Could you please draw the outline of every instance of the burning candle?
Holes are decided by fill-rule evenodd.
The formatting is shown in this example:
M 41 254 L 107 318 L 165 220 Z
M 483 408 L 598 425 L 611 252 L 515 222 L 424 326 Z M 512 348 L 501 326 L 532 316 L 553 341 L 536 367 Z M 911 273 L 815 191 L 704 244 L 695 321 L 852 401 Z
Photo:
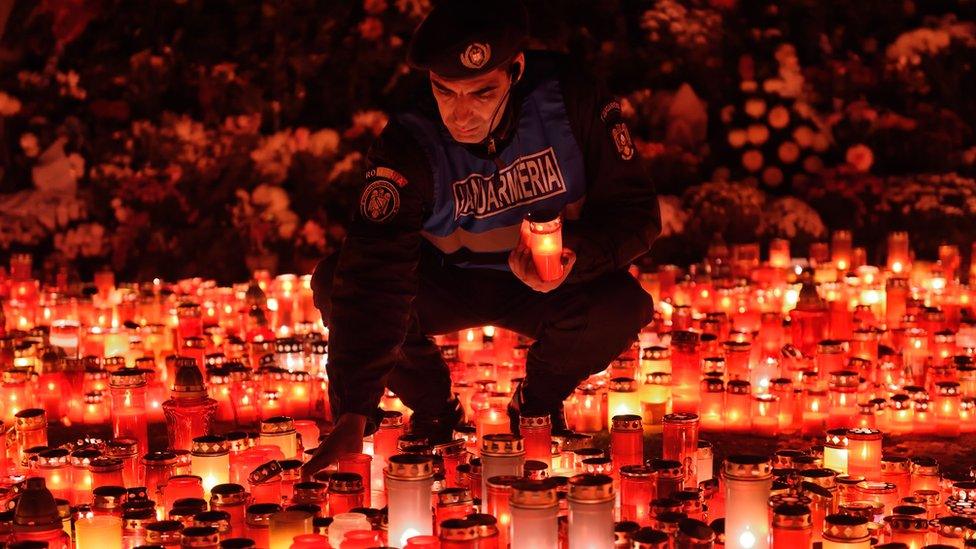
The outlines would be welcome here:
M 887 265 L 888 269 L 895 273 L 904 273 L 909 271 L 911 262 L 910 257 L 908 232 L 891 232 L 888 237 L 888 244 Z
M 148 452 L 148 427 L 146 402 L 147 394 L 145 372 L 135 369 L 121 369 L 112 373 L 110 379 L 110 387 L 112 398 L 112 413 L 113 433 L 116 438 L 132 438 L 138 441 L 140 452 Z
M 732 380 L 727 385 L 725 412 L 725 430 L 732 432 L 747 432 L 751 426 L 750 409 L 751 411 L 751 385 L 748 381 L 740 380 Z
M 699 348 L 699 335 L 695 332 L 680 330 L 672 333 L 671 345 L 672 349 L 672 411 L 677 412 L 699 413 L 700 397 L 699 387 L 701 375 L 701 352 Z
M 663 423 L 663 448 L 662 455 L 663 459 L 676 461 L 682 464 L 685 476 L 685 486 L 697 486 L 697 459 L 699 418 L 696 414 L 686 413 L 676 413 L 665 415 Z
M 112 515 L 96 515 L 81 518 L 75 522 L 75 549 L 122 549 L 122 519 Z
M 506 411 L 500 407 L 490 406 L 489 407 L 478 411 L 476 423 L 477 429 L 477 436 L 479 440 L 490 434 L 501 434 L 508 433 L 511 427 L 509 418 Z
M 609 384 L 609 390 L 607 398 L 607 425 L 611 425 L 613 416 L 626 415 L 640 415 L 641 411 L 639 396 L 637 390 L 637 384 L 635 380 L 631 378 L 612 378 Z
M 280 511 L 272 514 L 269 520 L 269 549 L 289 549 L 295 537 L 302 535 L 311 533 L 312 527 L 312 514 L 308 512 L 291 510 L 293 511 Z
M 847 428 L 837 428 L 828 430 L 825 437 L 823 458 L 824 462 L 824 467 L 835 471 L 840 474 L 848 474 L 848 449 Z
M 229 445 L 226 437 L 214 435 L 201 436 L 193 439 L 191 450 L 191 467 L 193 474 L 201 477 L 205 494 L 209 497 L 213 487 L 219 484 L 225 484 L 229 482 Z
M 532 212 L 528 217 L 531 236 L 530 248 L 537 273 L 542 281 L 551 281 L 559 279 L 562 275 L 563 269 L 561 258 L 563 250 L 562 239 L 562 221 L 558 213 L 550 212 Z
M 626 465 L 618 468 L 620 476 L 620 508 L 621 520 L 629 520 L 637 522 L 643 526 L 648 525 L 650 520 L 648 504 L 655 496 L 654 472 L 649 466 L 641 465 Z
M 551 418 L 549 414 L 531 416 L 521 415 L 519 419 L 520 433 L 524 440 L 525 456 L 527 460 L 535 460 L 550 464 L 552 455 Z
M 611 425 L 611 456 L 614 468 L 619 470 L 622 466 L 643 464 L 643 444 L 641 416 L 629 414 L 612 416 Z
M 827 303 L 820 297 L 815 284 L 809 271 L 805 271 L 801 281 L 801 287 L 796 306 L 790 313 L 792 342 L 804 355 L 812 356 L 818 343 L 827 338 L 827 332 L 829 321 L 829 315 Z
M 525 452 L 522 438 L 511 434 L 488 434 L 481 441 L 482 493 L 487 493 L 487 480 L 496 476 L 522 476 L 522 470 L 525 459 Z
M 934 402 L 936 429 L 941 436 L 950 437 L 957 437 L 960 432 L 960 407 L 961 399 L 959 383 L 951 381 L 936 382 L 937 395 Z
M 511 511 L 511 549 L 532 549 L 546 547 L 556 547 L 559 542 L 557 516 L 559 508 L 555 485 L 548 481 L 522 481 L 513 485 L 510 505 Z
M 722 473 L 726 488 L 725 498 L 726 504 L 725 530 L 726 538 L 734 547 L 764 549 L 769 546 L 769 524 L 767 504 L 772 484 L 772 467 L 769 460 L 763 457 L 746 455 L 734 455 L 728 457 L 724 463 Z
M 389 522 L 389 543 L 403 547 L 409 538 L 418 535 L 432 535 L 432 527 L 430 511 L 431 501 L 431 489 L 433 478 L 433 467 L 431 457 L 417 454 L 400 454 L 390 458 L 388 467 L 385 473 L 388 496 Z
M 294 421 L 291 417 L 275 416 L 262 421 L 260 429 L 260 444 L 264 445 L 277 446 L 282 452 L 286 458 L 291 459 L 298 457 L 298 440 L 297 433 L 294 428 Z
M 867 524 L 868 520 L 864 517 L 842 514 L 832 514 L 826 516 L 823 537 L 823 549 L 870 549 L 871 545 L 870 536 Z
M 217 401 L 208 397 L 202 374 L 195 364 L 180 359 L 170 399 L 162 404 L 167 424 L 170 447 L 174 449 L 190 450 L 193 438 L 208 434 L 217 411 L 218 405 Z
M 772 239 L 769 244 L 769 266 L 779 269 L 785 269 L 789 267 L 791 262 L 790 241 L 785 239 Z
M 860 475 L 870 480 L 880 479 L 881 471 L 882 443 L 882 433 L 878 430 L 862 428 L 849 429 L 847 436 L 848 440 L 848 474 L 852 476 Z
M 726 387 L 720 377 L 706 376 L 701 382 L 701 403 L 700 407 L 701 429 L 705 431 L 723 431 L 725 426 L 724 420 L 725 398 Z
M 613 513 L 614 501 L 613 481 L 610 476 L 598 474 L 580 474 L 571 478 L 569 485 L 569 518 L 568 537 L 570 549 L 612 549 L 614 545 L 613 527 L 614 523 Z
M 671 373 L 662 371 L 653 371 L 646 374 L 645 381 L 638 390 L 638 394 L 641 405 L 641 412 L 645 434 L 650 434 L 661 431 L 663 418 L 667 411 L 667 407 L 670 396 Z

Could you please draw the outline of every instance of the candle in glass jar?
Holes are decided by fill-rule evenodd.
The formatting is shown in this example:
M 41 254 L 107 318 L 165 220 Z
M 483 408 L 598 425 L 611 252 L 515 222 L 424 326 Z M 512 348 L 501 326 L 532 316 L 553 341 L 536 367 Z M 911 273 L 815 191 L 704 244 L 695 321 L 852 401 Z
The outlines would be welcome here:
M 555 484 L 546 480 L 537 481 L 521 481 L 513 485 L 510 501 L 511 523 L 511 541 L 509 547 L 513 549 L 530 549 L 556 547 L 559 543 L 558 515 L 559 507 Z
M 431 506 L 431 488 L 433 480 L 433 466 L 431 457 L 417 454 L 401 454 L 390 457 L 388 467 L 385 473 L 387 490 L 389 522 L 388 533 L 389 543 L 402 546 L 410 538 L 417 535 L 432 535 Z
M 852 476 L 860 475 L 870 480 L 880 479 L 881 473 L 882 443 L 882 433 L 876 429 L 856 428 L 849 430 L 847 434 L 848 442 L 848 474 Z
M 655 492 L 654 471 L 646 465 L 641 464 L 637 465 L 626 465 L 619 468 L 620 480 L 620 510 L 621 520 L 629 520 L 637 522 L 643 526 L 648 526 L 650 520 L 648 502 L 655 498 Z
M 571 478 L 569 485 L 569 522 L 568 531 L 569 549 L 612 549 L 614 545 L 614 497 L 613 480 L 610 476 L 599 474 L 580 474 Z
M 699 335 L 695 332 L 684 330 L 672 332 L 671 346 L 672 350 L 672 412 L 681 412 L 698 413 L 700 401 L 699 385 L 702 372 L 701 359 L 701 351 L 699 347 Z
M 891 232 L 888 237 L 888 244 L 887 265 L 888 269 L 895 273 L 903 273 L 908 272 L 911 263 L 910 258 L 909 240 L 907 232 Z
M 614 468 L 619 470 L 622 466 L 643 464 L 643 432 L 640 415 L 615 415 L 611 421 L 611 456 Z
M 841 514 L 826 515 L 825 520 L 822 545 L 823 549 L 869 549 L 871 545 L 871 539 L 868 528 L 868 519 L 858 516 Z
M 524 440 L 525 454 L 526 460 L 534 460 L 543 462 L 547 465 L 551 463 L 552 452 L 551 417 L 548 413 L 541 415 L 520 415 L 519 422 L 519 431 Z
M 194 438 L 191 449 L 191 467 L 193 474 L 201 477 L 205 495 L 209 497 L 211 489 L 218 484 L 225 484 L 229 482 L 229 470 L 230 466 L 229 455 L 229 443 L 225 437 L 216 435 L 207 435 Z
M 122 518 L 112 515 L 97 515 L 86 517 L 81 517 L 75 523 L 75 549 L 122 549 Z
M 562 241 L 562 221 L 558 213 L 546 212 L 532 212 L 528 217 L 531 236 L 530 243 L 530 249 L 536 270 L 541 280 L 545 282 L 556 280 L 562 276 L 563 268 L 561 259 L 563 250 Z
M 741 455 L 728 456 L 723 466 L 722 474 L 726 487 L 726 497 L 725 536 L 731 546 L 752 549 L 765 549 L 769 547 L 769 522 L 767 504 L 773 479 L 771 462 L 767 459 L 759 456 Z
M 697 486 L 697 461 L 699 418 L 696 414 L 688 413 L 673 413 L 665 416 L 663 422 L 663 446 L 662 455 L 663 459 L 676 461 L 682 464 L 685 476 L 685 486 Z
M 667 407 L 670 396 L 671 373 L 661 371 L 652 371 L 645 374 L 645 382 L 638 388 L 638 394 L 641 405 L 641 413 L 643 421 L 644 430 L 646 434 L 652 434 L 661 430 L 663 417 L 667 412 Z
M 609 389 L 607 396 L 607 425 L 611 425 L 613 416 L 624 415 L 640 415 L 641 411 L 639 396 L 637 390 L 637 384 L 635 380 L 631 378 L 614 378 L 610 380 Z
M 829 429 L 826 433 L 824 444 L 823 463 L 824 467 L 835 471 L 839 474 L 848 474 L 848 449 L 847 428 Z

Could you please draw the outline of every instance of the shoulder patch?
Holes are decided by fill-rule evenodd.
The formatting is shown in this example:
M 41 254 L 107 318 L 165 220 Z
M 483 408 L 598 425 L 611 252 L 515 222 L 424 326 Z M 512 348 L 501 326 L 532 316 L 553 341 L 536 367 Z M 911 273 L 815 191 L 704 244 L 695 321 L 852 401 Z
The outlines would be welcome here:
M 360 198 L 360 212 L 364 219 L 378 223 L 386 222 L 396 214 L 400 206 L 400 200 L 398 188 L 388 179 L 377 178 L 370 182 L 364 189 Z
M 616 100 L 611 100 L 601 109 L 600 116 L 601 119 L 607 127 L 620 157 L 624 160 L 629 160 L 634 157 L 635 149 L 629 130 L 622 118 L 621 111 L 621 104 Z
M 621 111 L 621 106 L 619 102 L 615 100 L 613 100 L 603 107 L 600 114 L 601 120 L 605 123 L 615 119 L 619 118 Z
M 620 157 L 625 160 L 629 160 L 634 157 L 635 148 L 627 127 L 623 121 L 618 121 L 611 129 L 611 135 Z
M 383 166 L 378 166 L 365 171 L 365 179 L 368 180 L 375 178 L 387 179 L 394 183 L 399 187 L 404 187 L 408 182 L 406 178 L 396 170 Z

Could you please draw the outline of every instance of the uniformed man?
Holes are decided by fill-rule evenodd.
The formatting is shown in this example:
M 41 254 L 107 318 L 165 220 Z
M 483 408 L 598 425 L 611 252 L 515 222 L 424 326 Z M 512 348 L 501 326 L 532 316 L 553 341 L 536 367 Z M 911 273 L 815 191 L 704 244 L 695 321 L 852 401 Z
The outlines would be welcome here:
M 573 61 L 557 54 L 524 51 L 528 16 L 518 0 L 498 0 L 488 3 L 458 0 L 441 4 L 419 26 L 409 48 L 408 61 L 414 68 L 428 72 L 430 85 L 411 109 L 394 115 L 369 152 L 357 210 L 339 254 L 321 261 L 312 279 L 315 301 L 330 329 L 330 398 L 337 424 L 304 469 L 307 475 L 335 461 L 340 455 L 361 451 L 363 437 L 376 429 L 381 416 L 378 404 L 386 386 L 413 410 L 410 427 L 435 443 L 449 440 L 463 415 L 452 391 L 449 370 L 430 336 L 483 325 L 496 325 L 534 338 L 527 357 L 527 374 L 508 409 L 516 430 L 518 413 L 552 416 L 554 429 L 565 428 L 561 403 L 584 378 L 603 369 L 628 347 L 652 315 L 652 301 L 626 269 L 633 260 L 646 253 L 660 230 L 660 215 L 654 186 L 642 168 L 618 104 Z M 547 283 L 537 274 L 529 250 L 520 244 L 520 224 L 529 213 L 555 210 L 563 215 L 563 276 Z

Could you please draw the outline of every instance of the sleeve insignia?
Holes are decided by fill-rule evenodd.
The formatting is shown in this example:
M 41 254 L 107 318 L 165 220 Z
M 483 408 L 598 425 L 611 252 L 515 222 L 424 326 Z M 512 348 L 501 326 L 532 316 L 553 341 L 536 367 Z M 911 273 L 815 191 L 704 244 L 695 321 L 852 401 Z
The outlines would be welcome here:
M 612 138 L 617 149 L 618 153 L 623 160 L 629 160 L 634 157 L 635 149 L 628 129 L 626 125 L 623 121 L 618 121 L 611 129 Z
M 366 171 L 365 176 L 366 180 L 377 178 L 386 179 L 396 184 L 397 187 L 404 187 L 408 182 L 406 178 L 396 170 L 383 166 L 377 166 Z
M 377 223 L 386 222 L 396 214 L 400 206 L 399 192 L 396 186 L 388 179 L 375 179 L 364 188 L 359 201 L 360 212 L 364 219 Z

